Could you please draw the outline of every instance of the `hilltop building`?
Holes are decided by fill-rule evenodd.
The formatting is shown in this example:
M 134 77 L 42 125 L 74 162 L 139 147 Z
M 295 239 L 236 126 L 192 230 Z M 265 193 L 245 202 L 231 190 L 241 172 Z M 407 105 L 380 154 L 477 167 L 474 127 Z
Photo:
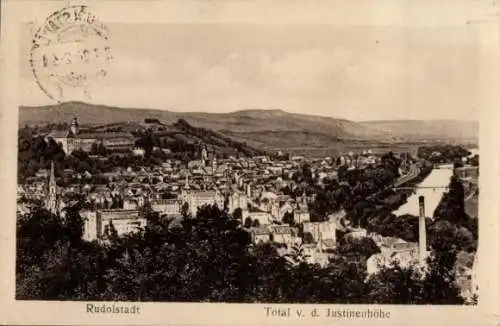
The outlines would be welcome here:
M 72 121 L 69 130 L 54 130 L 47 135 L 45 140 L 52 139 L 57 143 L 61 144 L 63 149 L 66 154 L 70 154 L 76 150 L 81 150 L 86 152 L 90 152 L 94 144 L 98 145 L 103 144 L 106 149 L 112 151 L 120 151 L 132 149 L 134 146 L 134 137 L 130 134 L 122 132 L 92 132 L 80 130 L 77 118 L 75 117 Z

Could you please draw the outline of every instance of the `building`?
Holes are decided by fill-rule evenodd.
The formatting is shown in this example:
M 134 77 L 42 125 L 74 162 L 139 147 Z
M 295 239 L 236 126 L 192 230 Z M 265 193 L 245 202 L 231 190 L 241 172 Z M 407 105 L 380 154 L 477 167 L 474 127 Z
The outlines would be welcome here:
M 189 211 L 193 216 L 197 214 L 199 207 L 206 205 L 211 205 L 216 204 L 219 208 L 223 208 L 224 204 L 224 198 L 220 192 L 216 190 L 217 191 L 199 191 L 183 189 L 180 200 L 181 200 L 183 204 L 188 203 Z
M 238 191 L 234 191 L 229 195 L 228 202 L 228 208 L 230 212 L 234 211 L 235 209 L 239 208 L 243 211 L 247 211 L 248 209 L 248 199 L 246 195 Z
M 243 221 L 242 222 L 243 224 L 246 219 L 246 218 L 250 218 L 253 221 L 257 220 L 261 226 L 267 225 L 271 224 L 272 220 L 272 216 L 267 212 L 261 211 L 241 211 L 243 212 L 242 217 Z
M 427 242 L 425 220 L 425 209 L 424 196 L 419 196 L 419 239 L 418 243 L 407 242 L 402 239 L 391 237 L 383 237 L 379 235 L 372 235 L 372 238 L 379 247 L 381 251 L 380 253 L 372 256 L 367 260 L 367 271 L 368 275 L 378 272 L 382 267 L 391 265 L 397 262 L 403 267 L 407 267 L 414 265 L 422 269 L 426 269 L 426 259 L 430 253 L 427 250 Z
M 304 192 L 301 198 L 301 199 L 301 200 L 297 202 L 296 208 L 294 212 L 294 216 L 295 222 L 301 224 L 299 223 L 309 222 L 310 220 L 310 214 L 308 206 L 307 198 Z
M 413 264 L 417 264 L 419 259 L 419 255 L 418 246 L 410 246 L 405 250 L 391 250 L 387 248 L 381 248 L 381 253 L 372 256 L 366 261 L 367 267 L 367 271 L 368 275 L 376 274 L 381 268 L 386 267 L 390 267 L 393 263 L 398 263 L 401 267 L 406 268 Z
M 309 233 L 312 235 L 314 242 L 318 242 L 322 240 L 332 240 L 336 244 L 336 223 L 333 221 L 328 221 L 324 222 L 307 222 L 303 223 L 303 230 L 304 234 Z
M 82 217 L 84 222 L 83 239 L 87 241 L 92 241 L 97 239 L 98 230 L 97 229 L 97 215 L 95 211 L 94 211 L 85 210 L 80 212 L 81 217 Z
M 276 243 L 282 244 L 289 245 L 293 244 L 296 239 L 295 238 L 293 230 L 290 226 L 282 225 L 270 225 L 269 228 L 271 232 L 271 240 Z
M 269 229 L 266 227 L 254 227 L 250 228 L 250 233 L 252 241 L 254 244 L 270 242 L 271 238 L 271 234 Z
M 182 204 L 181 200 L 175 199 L 155 199 L 150 201 L 153 210 L 160 213 L 160 214 L 164 214 L 168 216 L 179 216 L 181 213 L 181 208 Z
M 95 228 L 95 236 L 98 240 L 104 238 L 110 230 L 111 224 L 119 236 L 132 232 L 136 232 L 140 228 L 147 226 L 147 220 L 144 218 L 139 216 L 139 210 L 121 209 L 100 209 L 95 214 L 95 223 L 89 223 L 90 228 Z M 93 230 L 89 230 L 87 234 L 94 234 Z
M 146 218 L 140 217 L 138 210 L 118 209 L 102 209 L 95 212 L 86 212 L 81 215 L 85 215 L 84 234 L 84 238 L 89 241 L 97 239 L 104 239 L 109 233 L 111 229 L 111 225 L 115 229 L 118 236 L 121 236 L 125 234 L 138 231 L 140 228 L 144 228 L 147 224 Z
M 360 228 L 356 228 L 358 229 L 351 229 L 349 230 L 350 232 L 344 235 L 346 237 L 354 239 L 360 239 L 367 236 L 367 232 L 366 229 Z
M 69 130 L 54 130 L 45 136 L 46 140 L 52 139 L 57 143 L 61 144 L 63 150 L 66 154 L 70 154 L 76 150 L 81 150 L 86 152 L 90 152 L 93 145 L 103 144 L 107 151 L 123 151 L 133 148 L 135 140 L 133 136 L 130 134 L 122 132 L 92 132 L 79 130 L 78 119 L 74 117 Z

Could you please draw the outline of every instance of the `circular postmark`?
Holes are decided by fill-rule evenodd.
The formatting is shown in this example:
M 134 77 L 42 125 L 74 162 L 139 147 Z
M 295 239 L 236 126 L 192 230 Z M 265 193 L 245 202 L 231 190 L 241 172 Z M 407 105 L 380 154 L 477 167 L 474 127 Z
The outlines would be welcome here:
M 90 98 L 89 87 L 107 75 L 107 66 L 112 57 L 109 42 L 109 30 L 98 21 L 85 5 L 75 5 L 66 7 L 50 15 L 35 34 L 30 53 L 30 65 L 36 81 L 43 92 L 50 98 L 57 101 L 75 100 L 75 93 Z

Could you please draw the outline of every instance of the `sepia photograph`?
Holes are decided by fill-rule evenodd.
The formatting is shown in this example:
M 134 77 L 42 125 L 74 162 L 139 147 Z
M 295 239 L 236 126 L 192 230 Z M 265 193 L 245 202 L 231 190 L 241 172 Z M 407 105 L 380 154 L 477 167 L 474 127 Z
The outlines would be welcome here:
M 476 306 L 481 300 L 477 262 L 494 258 L 478 254 L 479 220 L 494 218 L 480 207 L 480 150 L 481 36 L 474 22 L 435 24 L 401 20 L 397 23 L 322 21 L 307 19 L 278 22 L 241 19 L 231 15 L 218 19 L 174 19 L 166 22 L 120 21 L 92 2 L 60 1 L 45 7 L 30 20 L 19 22 L 17 103 L 16 134 L 15 175 L 16 216 L 4 216 L 15 221 L 15 253 L 14 299 L 20 302 L 84 302 L 82 313 L 135 315 L 145 308 L 135 303 L 216 303 L 267 304 L 261 314 L 267 317 L 292 317 L 291 304 L 328 304 L 325 317 L 335 318 L 335 305 L 420 305 Z M 212 18 L 226 16 L 208 2 L 198 1 L 200 13 Z M 369 310 L 361 318 L 385 319 L 383 310 Z

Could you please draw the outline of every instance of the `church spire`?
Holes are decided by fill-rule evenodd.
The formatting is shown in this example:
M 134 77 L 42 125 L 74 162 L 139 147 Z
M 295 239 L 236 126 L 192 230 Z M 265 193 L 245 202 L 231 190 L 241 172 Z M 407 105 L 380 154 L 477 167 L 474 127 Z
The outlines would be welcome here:
M 47 204 L 47 208 L 51 213 L 56 214 L 57 212 L 57 185 L 55 180 L 54 163 L 55 162 L 51 161 L 51 166 L 50 177 L 48 186 L 49 190 Z
M 208 157 L 208 153 L 206 145 L 207 144 L 203 144 L 202 150 L 201 153 L 201 165 L 204 167 L 208 166 L 207 165 Z
M 54 167 L 54 163 L 55 162 L 51 161 L 51 167 L 50 174 L 49 185 L 54 185 L 56 184 L 55 179 Z
M 72 120 L 71 124 L 70 129 L 72 133 L 72 134 L 76 136 L 78 132 L 78 120 L 75 116 Z

